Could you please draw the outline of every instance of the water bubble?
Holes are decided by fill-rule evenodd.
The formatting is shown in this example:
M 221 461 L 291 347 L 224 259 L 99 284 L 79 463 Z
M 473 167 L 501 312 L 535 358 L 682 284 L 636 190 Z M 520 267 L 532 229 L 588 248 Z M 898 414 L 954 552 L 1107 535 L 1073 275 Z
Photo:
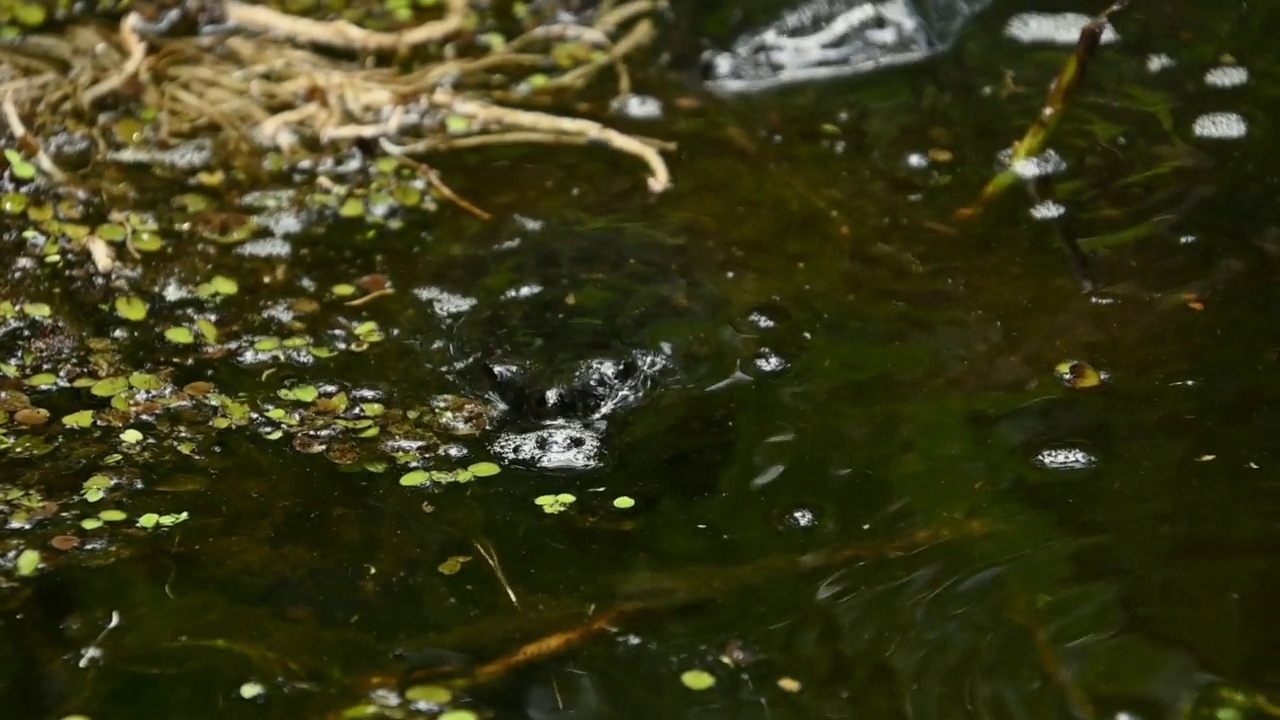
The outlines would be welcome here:
M 1059 446 L 1041 450 L 1032 459 L 1033 464 L 1040 468 L 1052 470 L 1084 470 L 1093 468 L 1098 464 L 1098 458 L 1080 446 Z
M 509 433 L 499 436 L 491 445 L 492 454 L 511 464 L 523 464 L 542 469 L 557 469 L 584 470 L 596 467 L 601 463 L 603 453 L 601 439 L 590 430 L 577 425 L 556 425 L 525 433 Z
M 748 322 L 753 326 L 759 329 L 770 329 L 777 326 L 777 321 L 762 311 L 757 310 L 751 312 L 747 318 Z
M 761 348 L 757 353 L 753 361 L 753 365 L 762 372 L 769 373 L 777 373 L 786 369 L 789 365 L 788 361 L 774 351 L 768 348 Z
M 797 528 L 809 528 L 815 526 L 817 522 L 815 514 L 810 510 L 806 508 L 798 508 L 789 512 L 785 517 L 785 521 L 789 526 Z

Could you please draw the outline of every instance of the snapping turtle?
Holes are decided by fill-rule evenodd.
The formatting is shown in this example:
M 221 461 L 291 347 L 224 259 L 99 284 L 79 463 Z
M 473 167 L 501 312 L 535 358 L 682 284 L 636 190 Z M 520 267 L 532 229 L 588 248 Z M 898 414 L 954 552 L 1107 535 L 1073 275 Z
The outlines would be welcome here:
M 507 430 L 492 441 L 491 450 L 506 462 L 546 469 L 583 469 L 598 466 L 603 460 L 602 434 L 611 419 L 645 402 L 656 385 L 696 382 L 717 350 L 725 301 L 705 278 L 711 274 L 691 243 L 635 227 L 552 227 L 547 223 L 521 218 L 487 247 L 450 260 L 449 282 L 415 288 L 423 310 L 407 320 L 428 322 L 419 335 L 439 338 L 426 348 L 433 360 L 470 394 L 482 396 L 499 408 Z

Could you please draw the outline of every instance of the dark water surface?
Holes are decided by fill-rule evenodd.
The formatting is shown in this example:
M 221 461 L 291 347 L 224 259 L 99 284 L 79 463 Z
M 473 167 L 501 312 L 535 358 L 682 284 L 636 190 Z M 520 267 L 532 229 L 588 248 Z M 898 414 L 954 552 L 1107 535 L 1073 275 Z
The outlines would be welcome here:
M 1269 29 L 1280 17 L 1268 3 L 1140 3 L 1117 22 L 1124 42 L 1104 48 L 1053 146 L 1068 163 L 1057 190 L 1097 255 L 1101 291 L 1084 295 L 1049 224 L 1034 221 L 1018 188 L 970 224 L 951 220 L 990 176 L 998 151 L 1022 133 L 1068 50 L 1018 45 L 1000 34 L 1006 18 L 1034 3 L 995 2 L 955 51 L 935 62 L 870 77 L 729 100 L 700 95 L 682 67 L 644 79 L 642 89 L 666 100 L 666 119 L 629 128 L 678 142 L 671 193 L 645 197 L 637 167 L 601 151 L 504 151 L 439 159 L 452 186 L 495 215 L 487 224 L 450 208 L 368 237 L 359 221 L 291 237 L 288 259 L 244 257 L 229 247 L 185 249 L 241 286 L 219 306 L 219 327 L 238 338 L 219 359 L 181 352 L 95 308 L 64 329 L 73 336 L 116 336 L 123 361 L 182 385 L 204 380 L 253 406 L 253 421 L 215 433 L 183 430 L 163 418 L 138 421 L 148 439 L 181 435 L 196 446 L 187 454 L 125 451 L 121 463 L 102 465 L 122 428 L 57 443 L 47 455 L 20 444 L 0 452 L 1 483 L 60 500 L 58 516 L 8 527 L 0 681 L 13 717 L 297 718 L 438 716 L 442 706 L 400 700 L 407 685 L 451 686 L 448 708 L 499 718 L 1233 718 L 1273 715 L 1280 700 L 1280 621 L 1271 604 L 1280 590 L 1278 313 L 1273 124 L 1278 75 Z M 265 413 L 300 383 L 400 412 L 435 407 L 431 439 L 417 414 L 395 431 L 403 468 L 372 439 L 291 441 Z M 324 360 L 253 349 L 255 338 L 303 333 L 337 347 L 371 319 L 386 338 Z M 330 302 L 301 321 L 289 303 L 374 272 L 386 274 L 398 292 L 356 308 Z M 681 58 L 734 25 L 732 12 L 694 11 L 673 31 Z M 567 647 L 484 683 L 448 684 L 547 636 Z M 26 268 L 6 291 L 17 302 L 70 303 L 54 278 Z M 396 480 L 414 468 L 449 471 L 486 460 L 502 467 L 495 476 L 406 487 Z M 1250 125 L 1242 140 L 1197 139 L 1192 124 L 1206 112 L 1238 112 Z M 1109 378 L 1098 388 L 1070 388 L 1054 372 L 1065 361 L 1083 361 Z M 1203 79 L 1227 54 L 1250 72 L 1243 88 L 1210 88 Z M 109 505 L 129 512 L 128 531 L 82 530 L 75 523 Z M 59 416 L 87 406 L 85 390 L 66 386 L 35 399 Z M 161 327 L 208 316 L 207 310 L 156 300 Z M 14 357 L 46 335 L 9 322 L 4 353 Z M 156 260 L 134 289 L 194 279 Z M 95 472 L 116 483 L 102 506 L 75 497 Z M 133 528 L 140 514 L 187 511 L 187 521 L 150 531 Z M 14 579 L 21 548 L 45 547 L 41 571 Z M 680 681 L 693 668 L 711 672 L 715 686 L 694 692 Z M 12 228 L 3 252 L 15 269 L 27 247 Z M 554 515 L 534 500 L 564 492 L 577 499 Z M 1160 230 L 1133 241 L 1117 234 L 1156 218 Z M 48 550 L 52 535 L 82 536 L 74 551 Z M 1166 52 L 1176 64 L 1152 75 L 1149 54 Z M 1034 8 L 1094 12 L 1089 3 L 1055 2 Z M 447 432 L 450 417 L 476 434 Z

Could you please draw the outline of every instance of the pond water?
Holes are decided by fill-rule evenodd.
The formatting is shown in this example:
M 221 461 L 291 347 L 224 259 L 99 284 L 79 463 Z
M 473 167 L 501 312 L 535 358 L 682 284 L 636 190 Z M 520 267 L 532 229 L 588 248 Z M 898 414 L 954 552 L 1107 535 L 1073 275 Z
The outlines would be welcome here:
M 13 369 L 0 462 L 6 523 L 0 682 L 8 717 L 314 718 L 318 717 L 673 718 L 1238 718 L 1280 715 L 1279 626 L 1268 599 L 1280 586 L 1277 468 L 1280 232 L 1275 224 L 1272 115 L 1280 79 L 1267 28 L 1280 11 L 1265 3 L 1140 2 L 1116 19 L 1122 43 L 1103 46 L 1052 144 L 1067 164 L 1055 188 L 1093 260 L 1098 290 L 1085 294 L 1055 231 L 1018 187 L 967 223 L 954 220 L 996 169 L 996 156 L 1025 130 L 1070 47 L 1017 44 L 1002 32 L 1010 16 L 1028 10 L 1096 12 L 1084 2 L 994 2 L 944 57 L 878 74 L 737 97 L 713 97 L 693 81 L 698 53 L 760 22 L 756 13 L 685 3 L 667 37 L 675 62 L 637 78 L 638 90 L 664 100 L 665 117 L 626 128 L 677 142 L 671 192 L 651 198 L 631 161 L 591 149 L 491 150 L 438 158 L 450 185 L 494 216 L 485 222 L 453 208 L 408 215 L 399 229 L 350 220 L 315 226 L 255 209 L 272 232 L 246 246 L 180 240 L 142 262 L 125 287 L 149 301 L 146 323 L 128 323 L 115 287 L 42 264 L 19 223 L 5 227 L 1 360 Z M 1215 113 L 1237 113 L 1248 133 L 1236 139 L 1197 136 L 1197 120 Z M 63 423 L 22 422 L 19 392 Z M 348 306 L 350 296 L 389 283 L 396 292 Z M 169 207 L 173 199 L 160 187 L 131 203 Z M 101 377 L 126 377 L 132 390 L 96 384 Z

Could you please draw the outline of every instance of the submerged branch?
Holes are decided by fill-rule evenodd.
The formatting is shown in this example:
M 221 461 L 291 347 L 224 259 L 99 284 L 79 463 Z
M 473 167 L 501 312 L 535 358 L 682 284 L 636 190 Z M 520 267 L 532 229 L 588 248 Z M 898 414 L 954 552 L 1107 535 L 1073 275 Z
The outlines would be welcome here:
M 817 569 L 836 567 L 859 561 L 897 557 L 957 539 L 984 536 L 992 530 L 991 525 L 980 520 L 926 529 L 890 541 L 854 543 L 800 556 L 782 555 L 768 558 L 748 565 L 731 568 L 695 567 L 676 574 L 649 579 L 643 592 L 623 590 L 625 594 L 638 599 L 625 600 L 572 625 L 546 633 L 508 653 L 474 668 L 455 683 L 465 686 L 490 682 L 528 665 L 568 652 L 595 638 L 643 615 L 670 610 L 729 595 L 748 586 Z M 446 672 L 457 672 L 459 668 L 450 666 L 411 673 L 407 681 L 415 683 L 431 680 Z M 497 624 L 484 621 L 485 628 Z

